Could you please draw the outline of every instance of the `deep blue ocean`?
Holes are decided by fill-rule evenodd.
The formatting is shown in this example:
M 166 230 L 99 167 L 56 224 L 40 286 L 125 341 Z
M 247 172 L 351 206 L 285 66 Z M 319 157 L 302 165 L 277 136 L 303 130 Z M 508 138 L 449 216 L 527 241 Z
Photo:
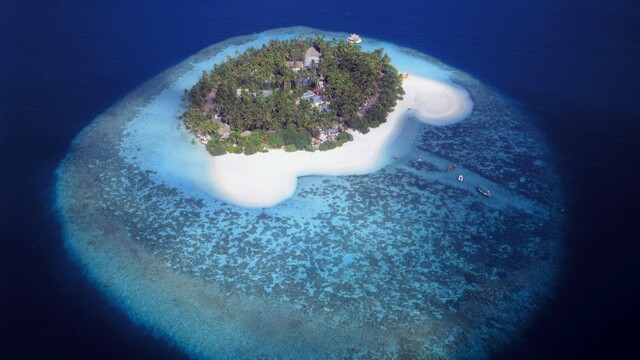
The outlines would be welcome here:
M 183 359 L 187 355 L 132 321 L 85 278 L 64 248 L 61 230 L 54 208 L 54 172 L 78 132 L 112 104 L 145 81 L 209 45 L 237 35 L 250 34 L 274 28 L 301 25 L 333 31 L 354 32 L 422 51 L 478 78 L 530 114 L 552 151 L 566 198 L 564 240 L 566 257 L 551 301 L 538 311 L 530 328 L 525 330 L 521 340 L 494 356 L 501 359 L 590 358 L 619 358 L 635 348 L 640 316 L 640 257 L 639 229 L 640 137 L 640 4 L 635 1 L 403 1 L 399 2 L 333 1 L 239 1 L 231 3 L 208 1 L 4 1 L 0 4 L 0 357 L 8 359 L 53 358 Z

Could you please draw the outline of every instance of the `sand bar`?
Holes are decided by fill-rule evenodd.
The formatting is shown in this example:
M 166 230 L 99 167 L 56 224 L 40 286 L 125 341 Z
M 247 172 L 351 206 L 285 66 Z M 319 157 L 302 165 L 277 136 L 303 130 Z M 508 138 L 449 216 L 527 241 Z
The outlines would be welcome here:
M 405 114 L 411 115 L 428 124 L 437 126 L 448 125 L 463 120 L 471 111 L 473 106 L 468 93 L 460 87 L 420 77 L 411 76 L 403 81 L 404 97 L 389 115 L 385 123 L 366 134 L 353 132 L 354 140 L 334 150 L 310 152 L 300 151 L 289 153 L 282 150 L 273 150 L 248 156 L 241 154 L 228 154 L 212 158 L 210 164 L 210 173 L 217 195 L 226 201 L 244 207 L 266 207 L 275 205 L 291 197 L 295 192 L 298 177 L 312 175 L 353 175 L 370 173 L 383 167 L 391 161 L 393 154 L 387 154 L 384 150 L 393 139 Z

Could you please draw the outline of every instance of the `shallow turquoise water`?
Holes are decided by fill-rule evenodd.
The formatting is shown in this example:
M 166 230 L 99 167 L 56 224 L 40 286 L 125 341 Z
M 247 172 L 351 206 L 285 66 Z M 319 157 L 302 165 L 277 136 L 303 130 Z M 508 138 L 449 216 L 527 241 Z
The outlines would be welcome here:
M 207 50 L 148 83 L 101 116 L 78 137 L 59 171 L 58 202 L 67 233 L 67 247 L 85 267 L 89 276 L 138 321 L 154 329 L 195 356 L 221 358 L 291 357 L 296 358 L 411 356 L 480 357 L 512 339 L 544 301 L 552 285 L 560 254 L 561 193 L 544 142 L 524 114 L 474 79 L 421 54 L 378 42 L 399 58 L 398 68 L 408 67 L 412 73 L 455 83 L 470 91 L 475 109 L 468 119 L 448 127 L 430 127 L 410 120 L 389 151 L 401 158 L 383 169 L 369 175 L 334 177 L 309 176 L 300 179 L 295 195 L 289 201 L 267 209 L 245 209 L 211 198 L 199 172 L 208 156 L 171 117 L 180 101 L 166 88 L 195 80 L 200 71 L 236 48 L 247 47 L 246 41 L 293 35 L 286 30 L 237 39 Z M 477 185 L 491 189 L 493 198 L 483 198 L 476 190 Z M 453 172 L 446 171 L 451 162 L 460 164 Z M 465 182 L 456 182 L 457 174 L 465 175 Z

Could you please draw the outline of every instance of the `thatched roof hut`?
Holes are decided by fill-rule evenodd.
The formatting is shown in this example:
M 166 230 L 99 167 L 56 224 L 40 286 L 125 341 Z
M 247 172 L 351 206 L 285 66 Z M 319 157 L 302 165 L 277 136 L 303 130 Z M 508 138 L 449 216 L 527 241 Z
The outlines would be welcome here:
M 305 60 L 304 62 L 306 67 L 310 67 L 312 62 L 314 62 L 318 65 L 320 58 L 322 55 L 316 48 L 312 46 L 313 47 L 309 47 L 305 53 Z

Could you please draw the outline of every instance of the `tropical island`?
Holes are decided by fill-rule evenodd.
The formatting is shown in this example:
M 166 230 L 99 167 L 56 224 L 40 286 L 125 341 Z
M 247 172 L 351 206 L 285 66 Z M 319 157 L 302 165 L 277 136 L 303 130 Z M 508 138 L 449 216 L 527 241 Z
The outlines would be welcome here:
M 233 153 L 249 155 L 283 147 L 288 152 L 304 150 L 309 152 L 331 150 L 353 139 L 354 131 L 365 133 L 383 123 L 404 94 L 401 76 L 382 49 L 366 52 L 355 42 L 315 36 L 285 40 L 272 40 L 258 48 L 251 47 L 220 64 L 216 64 L 211 72 L 204 71 L 198 82 L 183 94 L 186 110 L 179 116 L 213 156 Z

